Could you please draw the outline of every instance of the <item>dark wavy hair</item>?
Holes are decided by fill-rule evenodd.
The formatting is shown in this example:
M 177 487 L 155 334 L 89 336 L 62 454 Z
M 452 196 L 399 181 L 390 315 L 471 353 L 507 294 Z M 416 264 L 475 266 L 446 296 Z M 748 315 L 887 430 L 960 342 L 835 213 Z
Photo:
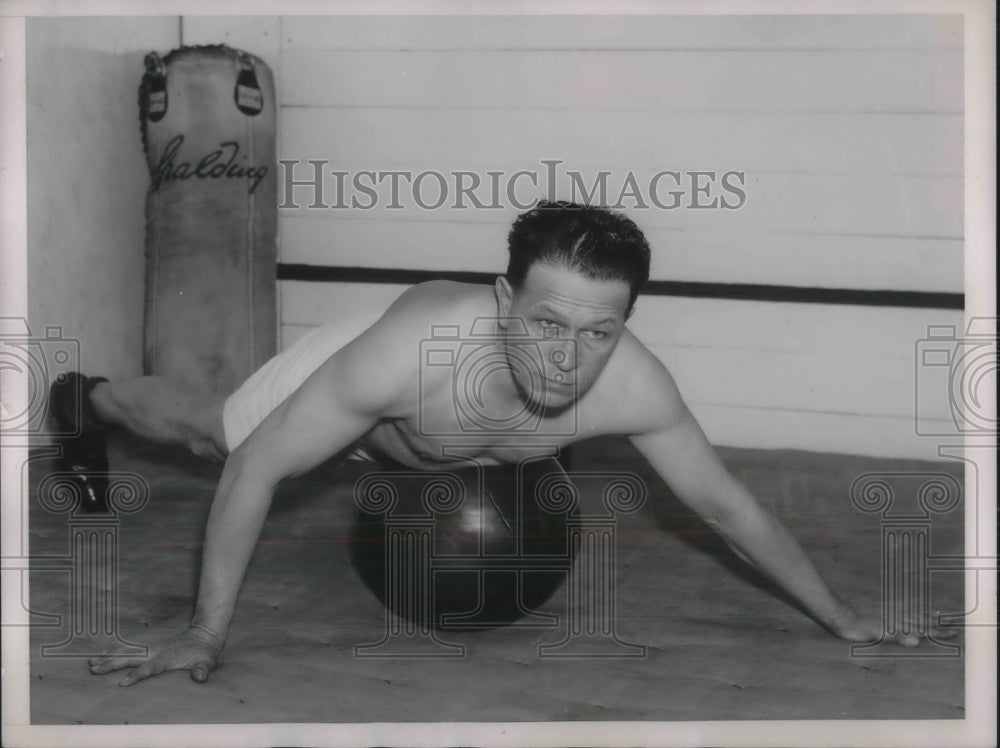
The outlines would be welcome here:
M 519 216 L 514 222 L 508 236 L 509 261 L 506 277 L 516 291 L 521 288 L 532 265 L 539 262 L 567 267 L 595 280 L 624 280 L 630 286 L 629 313 L 640 290 L 649 277 L 650 251 L 648 243 L 642 232 L 632 220 L 607 208 L 588 206 L 562 201 L 557 202 L 541 201 L 535 207 Z

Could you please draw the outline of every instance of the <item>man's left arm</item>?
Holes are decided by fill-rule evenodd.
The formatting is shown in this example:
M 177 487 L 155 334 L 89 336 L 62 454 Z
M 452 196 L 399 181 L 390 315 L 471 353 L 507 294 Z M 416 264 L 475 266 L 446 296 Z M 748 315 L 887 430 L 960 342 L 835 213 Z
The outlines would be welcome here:
M 631 440 L 680 499 L 716 530 L 737 555 L 796 598 L 810 614 L 837 636 L 853 641 L 866 642 L 878 639 L 883 628 L 880 620 L 872 616 L 860 616 L 834 594 L 797 541 L 774 515 L 759 504 L 744 485 L 730 475 L 690 411 L 675 391 L 661 400 L 657 427 L 631 436 Z M 919 644 L 915 635 L 900 636 L 899 643 L 909 646 Z M 674 387 L 671 379 L 667 389 Z

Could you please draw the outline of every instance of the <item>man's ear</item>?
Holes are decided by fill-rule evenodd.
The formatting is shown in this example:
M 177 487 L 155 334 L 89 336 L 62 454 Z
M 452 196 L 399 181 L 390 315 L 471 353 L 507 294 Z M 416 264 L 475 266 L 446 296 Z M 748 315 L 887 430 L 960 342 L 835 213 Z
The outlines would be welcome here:
M 498 276 L 495 282 L 495 291 L 497 302 L 497 309 L 498 325 L 502 328 L 506 329 L 507 325 L 506 319 L 509 315 L 514 293 L 511 285 L 505 276 Z

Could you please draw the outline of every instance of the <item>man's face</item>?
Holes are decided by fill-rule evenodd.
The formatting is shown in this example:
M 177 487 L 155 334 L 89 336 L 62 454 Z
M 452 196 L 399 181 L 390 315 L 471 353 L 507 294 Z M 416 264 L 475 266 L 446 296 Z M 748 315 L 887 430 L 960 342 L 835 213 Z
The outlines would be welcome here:
M 624 280 L 594 280 L 564 266 L 537 263 L 530 268 L 522 287 L 515 292 L 504 277 L 497 280 L 497 291 L 500 317 L 522 318 L 528 334 L 536 343 L 526 346 L 520 342 L 517 331 L 508 326 L 506 341 L 507 355 L 513 377 L 518 389 L 528 401 L 552 409 L 565 407 L 589 390 L 605 366 L 623 332 L 628 312 L 630 289 Z M 523 366 L 525 351 L 532 351 L 533 366 Z

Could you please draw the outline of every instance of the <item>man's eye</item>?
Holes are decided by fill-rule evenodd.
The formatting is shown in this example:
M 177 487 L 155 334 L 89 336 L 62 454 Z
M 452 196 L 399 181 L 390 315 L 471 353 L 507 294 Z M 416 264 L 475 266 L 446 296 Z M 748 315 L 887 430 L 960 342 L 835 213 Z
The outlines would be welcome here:
M 591 330 L 586 333 L 591 337 L 595 339 L 602 339 L 607 337 L 607 333 L 603 331 L 597 330 Z
M 540 323 L 542 327 L 552 327 L 557 328 L 560 326 L 555 321 L 548 319 L 540 319 Z

